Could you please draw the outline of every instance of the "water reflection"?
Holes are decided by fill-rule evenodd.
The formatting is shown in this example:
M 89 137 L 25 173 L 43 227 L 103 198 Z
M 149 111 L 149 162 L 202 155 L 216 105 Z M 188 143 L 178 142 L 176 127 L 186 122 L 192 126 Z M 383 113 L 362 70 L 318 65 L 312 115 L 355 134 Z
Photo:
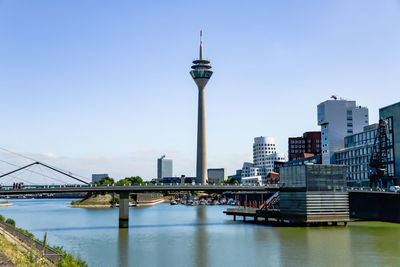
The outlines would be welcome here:
M 129 266 L 129 229 L 119 229 L 118 236 L 118 244 L 117 248 L 118 250 L 118 266 L 125 267 L 125 266 Z
M 201 224 L 196 228 L 196 245 L 194 246 L 195 250 L 194 252 L 196 259 L 196 266 L 201 267 L 208 266 L 208 244 L 207 229 L 205 225 L 207 220 L 207 211 L 206 206 L 199 206 L 195 207 L 197 208 L 196 214 L 197 216 L 196 220 L 197 224 Z

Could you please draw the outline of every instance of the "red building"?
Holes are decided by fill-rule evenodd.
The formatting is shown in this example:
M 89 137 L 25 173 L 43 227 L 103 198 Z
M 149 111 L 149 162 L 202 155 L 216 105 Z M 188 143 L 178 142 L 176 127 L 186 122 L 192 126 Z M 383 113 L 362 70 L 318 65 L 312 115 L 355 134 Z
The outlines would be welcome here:
M 321 154 L 321 132 L 317 131 L 311 132 L 305 132 L 302 137 L 290 137 L 288 140 L 288 147 L 289 161 L 293 160 L 307 157 L 311 157 L 317 154 Z

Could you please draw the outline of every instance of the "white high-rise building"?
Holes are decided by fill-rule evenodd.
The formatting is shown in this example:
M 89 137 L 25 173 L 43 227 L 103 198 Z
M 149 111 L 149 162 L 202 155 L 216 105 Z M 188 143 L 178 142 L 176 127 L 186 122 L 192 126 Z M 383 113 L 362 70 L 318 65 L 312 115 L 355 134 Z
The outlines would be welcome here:
M 321 127 L 321 136 L 322 164 L 331 164 L 335 163 L 334 152 L 343 148 L 344 148 L 344 137 L 355 133 L 362 132 L 364 127 L 369 125 L 368 108 L 359 106 L 356 105 L 356 101 L 351 101 L 335 97 L 337 96 L 332 96 L 333 100 L 328 100 L 319 104 L 317 108 L 318 112 L 318 123 Z
M 267 175 L 274 170 L 274 161 L 286 161 L 286 157 L 284 154 L 276 152 L 276 146 L 274 138 L 261 136 L 254 138 L 253 151 L 253 163 L 245 162 L 242 169 L 242 178 L 248 177 L 261 176 L 264 184 L 265 184 L 267 179 Z
M 276 153 L 276 149 L 275 142 L 274 138 L 261 136 L 262 137 L 256 137 L 254 138 L 253 151 L 253 161 L 256 166 L 263 166 L 266 160 L 266 156 Z

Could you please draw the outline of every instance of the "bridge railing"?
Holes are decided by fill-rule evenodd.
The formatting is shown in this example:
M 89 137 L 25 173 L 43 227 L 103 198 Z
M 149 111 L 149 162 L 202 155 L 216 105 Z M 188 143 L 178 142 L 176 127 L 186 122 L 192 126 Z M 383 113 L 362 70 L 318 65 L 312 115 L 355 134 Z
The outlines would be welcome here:
M 178 187 L 192 187 L 215 188 L 225 188 L 240 187 L 244 187 L 248 188 L 251 187 L 258 188 L 262 187 L 271 188 L 277 188 L 280 186 L 276 184 L 270 185 L 244 184 L 210 184 L 206 185 L 186 183 L 185 184 L 175 183 L 161 183 L 155 184 L 144 183 L 140 184 L 104 184 L 106 185 L 90 184 L 87 185 L 83 184 L 70 184 L 58 185 L 54 184 L 52 185 L 23 185 L 19 188 L 20 187 L 6 186 L 0 186 L 0 190 L 5 191 L 3 190 L 26 189 L 44 189 L 67 188 L 76 188 L 109 187 L 113 188 L 118 187 L 125 187 L 129 186 L 142 187 L 158 187 L 162 188 L 175 186 Z

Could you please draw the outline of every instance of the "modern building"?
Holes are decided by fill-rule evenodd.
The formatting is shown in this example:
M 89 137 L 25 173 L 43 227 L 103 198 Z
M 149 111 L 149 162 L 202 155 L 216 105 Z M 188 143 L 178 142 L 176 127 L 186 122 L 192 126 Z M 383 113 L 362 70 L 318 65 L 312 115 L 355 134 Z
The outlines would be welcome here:
M 205 116 L 205 107 L 204 90 L 207 83 L 213 73 L 210 69 L 211 69 L 210 61 L 203 58 L 202 32 L 200 32 L 200 48 L 199 59 L 193 61 L 192 70 L 190 73 L 196 84 L 198 88 L 198 121 L 197 144 L 197 152 L 196 175 L 198 183 L 207 184 L 207 170 L 206 147 L 206 139 Z
M 223 181 L 227 180 L 226 169 L 224 168 L 216 168 L 212 169 L 208 169 L 207 173 L 208 177 L 208 183 L 219 183 Z
M 400 172 L 400 102 L 393 104 L 379 109 L 379 114 L 380 118 L 385 119 L 387 123 L 388 127 L 389 134 L 388 153 L 388 175 L 393 176 L 397 178 L 397 184 L 399 184 Z
M 280 160 L 274 162 L 274 167 L 273 172 L 278 173 L 279 173 L 279 171 L 280 167 L 285 166 L 283 165 L 287 162 L 286 161 Z
M 309 131 L 311 132 L 306 132 L 300 137 L 290 137 L 288 140 L 288 147 L 289 161 L 298 159 L 303 158 L 305 153 L 313 154 L 312 156 L 317 154 L 321 154 L 321 131 Z
M 344 148 L 344 137 L 351 134 L 363 131 L 363 127 L 368 125 L 369 121 L 368 112 L 368 108 L 359 106 L 356 105 L 356 101 L 352 101 L 339 98 L 335 96 L 332 96 L 333 100 L 328 100 L 319 104 L 317 108 L 318 112 L 318 123 L 321 127 L 322 163 L 325 164 L 331 164 L 335 163 L 334 152 L 343 148 Z
M 110 176 L 107 174 L 92 174 L 92 183 L 100 181 L 102 178 L 106 178 Z
M 247 177 L 258 176 L 259 174 L 259 168 L 255 167 L 255 164 L 248 162 L 244 162 L 243 165 L 241 172 L 241 176 L 242 178 Z
M 241 184 L 248 185 L 263 185 L 262 178 L 261 176 L 253 176 L 249 177 L 242 177 L 241 182 Z
M 322 158 L 321 154 L 317 154 L 317 155 L 309 157 L 300 158 L 295 160 L 288 161 L 283 164 L 284 167 L 289 166 L 295 166 L 311 164 L 321 164 L 322 162 Z
M 254 138 L 253 149 L 253 161 L 256 166 L 263 166 L 265 163 L 266 157 L 269 155 L 276 153 L 276 146 L 274 138 L 270 137 L 259 136 L 261 137 L 256 137 Z
M 335 163 L 341 165 L 346 165 L 346 170 L 345 174 L 347 182 L 349 186 L 369 186 L 369 173 L 370 169 L 369 165 L 375 138 L 378 126 L 378 123 L 364 127 L 363 132 L 358 133 L 346 136 L 344 139 L 344 148 L 339 150 L 335 152 Z
M 338 165 L 323 165 L 309 164 L 311 165 L 292 166 L 282 167 L 280 170 L 280 184 L 289 190 L 279 192 L 280 200 L 279 206 L 282 219 L 291 220 L 295 222 L 306 223 L 337 222 L 345 222 L 349 221 L 349 199 L 344 175 L 345 167 Z
M 245 162 L 242 169 L 242 178 L 257 176 L 261 176 L 263 180 L 263 184 L 267 184 L 267 176 L 269 173 L 274 171 L 274 161 L 286 161 L 286 158 L 284 154 L 276 152 L 276 146 L 274 138 L 261 136 L 254 138 L 253 151 L 253 163 Z
M 236 174 L 234 175 L 232 175 L 228 176 L 228 179 L 232 178 L 233 179 L 239 182 L 240 183 L 241 183 L 242 171 L 242 169 L 238 169 L 240 170 L 236 170 Z
M 172 177 L 173 175 L 173 162 L 171 159 L 167 159 L 166 160 L 165 155 L 164 155 L 157 159 L 157 177 L 158 179 L 162 179 L 165 177 Z

